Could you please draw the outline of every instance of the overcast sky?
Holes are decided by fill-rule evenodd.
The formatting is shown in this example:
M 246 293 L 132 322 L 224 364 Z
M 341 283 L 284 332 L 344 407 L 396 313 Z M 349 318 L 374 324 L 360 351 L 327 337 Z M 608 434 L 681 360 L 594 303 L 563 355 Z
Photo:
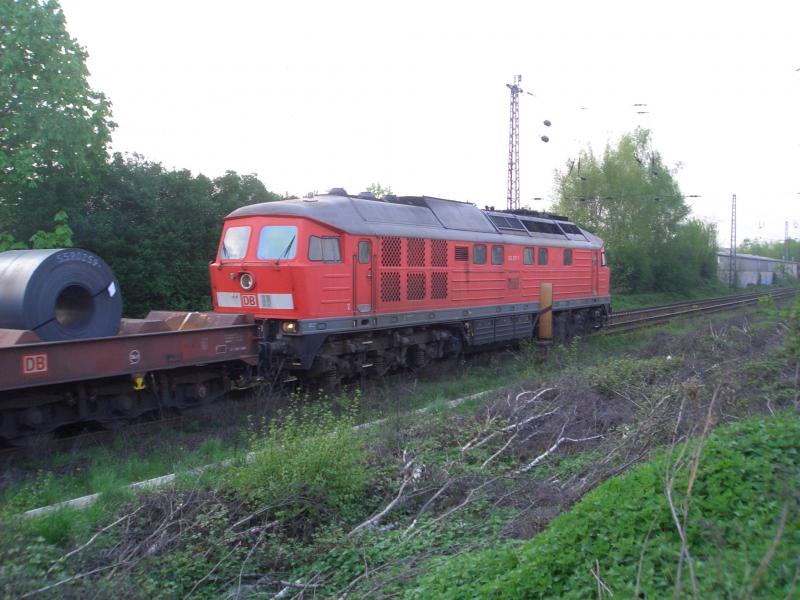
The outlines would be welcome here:
M 553 193 L 553 173 L 589 143 L 598 152 L 638 125 L 652 128 L 655 147 L 669 165 L 681 165 L 677 177 L 684 193 L 702 196 L 690 201 L 695 215 L 718 225 L 723 246 L 730 239 L 730 200 L 737 193 L 739 236 L 782 240 L 785 220 L 793 237 L 800 237 L 800 47 L 800 5 L 790 2 L 644 2 L 539 2 L 337 1 L 61 0 L 70 33 L 88 50 L 92 85 L 111 99 L 117 124 L 112 149 L 214 177 L 228 170 L 258 174 L 269 190 L 299 195 L 336 186 L 355 194 L 376 181 L 403 195 L 424 194 L 505 207 L 507 178 L 509 91 L 505 84 L 521 73 L 523 89 L 536 95 L 520 97 L 522 204 L 545 210 Z M 636 115 L 636 103 L 646 103 L 648 114 Z

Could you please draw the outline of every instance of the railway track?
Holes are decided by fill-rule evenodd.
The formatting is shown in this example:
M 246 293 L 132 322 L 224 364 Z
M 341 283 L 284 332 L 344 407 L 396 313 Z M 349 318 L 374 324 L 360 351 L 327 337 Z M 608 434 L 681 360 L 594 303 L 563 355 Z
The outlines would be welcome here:
M 788 298 L 797 294 L 800 289 L 788 288 L 765 293 L 761 292 L 735 295 L 667 304 L 651 307 L 614 313 L 610 321 L 602 331 L 607 334 L 623 333 L 668 322 L 674 319 L 735 309 L 745 306 L 755 304 L 761 299 L 767 297 L 777 300 Z M 9 447 L 0 449 L 0 457 L 5 458 L 21 451 L 46 445 L 53 451 L 69 451 L 73 448 L 89 445 L 103 444 L 114 438 L 117 429 L 108 429 L 81 433 L 71 436 L 43 439 L 41 435 L 32 440 L 27 440 L 18 447 Z M 144 433 L 155 427 L 164 428 L 173 425 L 179 428 L 182 423 L 219 409 L 214 406 L 205 406 L 192 409 L 185 415 L 175 416 L 148 422 L 138 422 L 125 426 L 127 432 Z M 259 400 L 253 395 L 242 401 L 254 411 Z M 388 377 L 401 377 L 403 374 L 393 374 Z
M 763 298 L 767 297 L 773 300 L 778 300 L 794 296 L 799 292 L 795 287 L 765 292 L 750 293 L 668 304 L 641 309 L 614 313 L 610 321 L 603 330 L 608 333 L 616 333 L 638 329 L 667 322 L 675 318 L 693 315 L 706 314 L 730 310 L 757 303 Z

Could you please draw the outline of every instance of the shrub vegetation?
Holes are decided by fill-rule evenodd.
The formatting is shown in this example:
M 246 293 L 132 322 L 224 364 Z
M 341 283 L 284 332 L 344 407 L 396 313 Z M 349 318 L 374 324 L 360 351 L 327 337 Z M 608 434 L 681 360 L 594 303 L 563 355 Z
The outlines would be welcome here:
M 509 543 L 500 548 L 444 560 L 406 596 L 410 598 L 586 598 L 598 595 L 598 577 L 616 595 L 632 598 L 637 590 L 645 598 L 671 597 L 677 586 L 683 595 L 691 595 L 691 581 L 685 560 L 680 587 L 676 579 L 682 544 L 665 495 L 665 480 L 676 460 L 674 453 L 665 454 L 599 486 L 568 512 L 556 518 L 547 530 L 524 544 Z M 691 465 L 683 467 L 671 490 L 677 508 L 688 503 L 688 518 L 684 524 L 699 597 L 791 597 L 796 588 L 800 549 L 800 515 L 796 490 L 800 488 L 800 418 L 792 413 L 776 418 L 757 418 L 722 428 L 713 434 L 703 448 L 693 489 L 689 489 Z

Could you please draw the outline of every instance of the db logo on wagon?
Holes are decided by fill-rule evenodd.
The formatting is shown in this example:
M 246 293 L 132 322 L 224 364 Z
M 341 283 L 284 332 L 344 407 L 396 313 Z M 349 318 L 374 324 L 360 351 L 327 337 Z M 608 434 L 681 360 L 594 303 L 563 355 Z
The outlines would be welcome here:
M 22 358 L 22 362 L 23 374 L 27 375 L 34 374 L 45 374 L 48 370 L 48 363 L 47 354 L 37 354 L 35 355 L 24 355 Z

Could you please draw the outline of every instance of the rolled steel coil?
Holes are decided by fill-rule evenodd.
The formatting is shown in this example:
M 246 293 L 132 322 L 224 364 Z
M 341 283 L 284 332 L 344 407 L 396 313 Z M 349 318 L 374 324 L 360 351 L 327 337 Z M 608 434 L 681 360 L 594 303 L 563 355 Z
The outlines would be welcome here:
M 53 249 L 49 250 L 15 250 L 0 253 L 0 328 L 32 330 L 44 341 L 55 341 L 112 336 L 118 334 L 122 312 L 122 299 L 119 284 L 112 270 L 100 257 L 88 251 L 77 249 Z

